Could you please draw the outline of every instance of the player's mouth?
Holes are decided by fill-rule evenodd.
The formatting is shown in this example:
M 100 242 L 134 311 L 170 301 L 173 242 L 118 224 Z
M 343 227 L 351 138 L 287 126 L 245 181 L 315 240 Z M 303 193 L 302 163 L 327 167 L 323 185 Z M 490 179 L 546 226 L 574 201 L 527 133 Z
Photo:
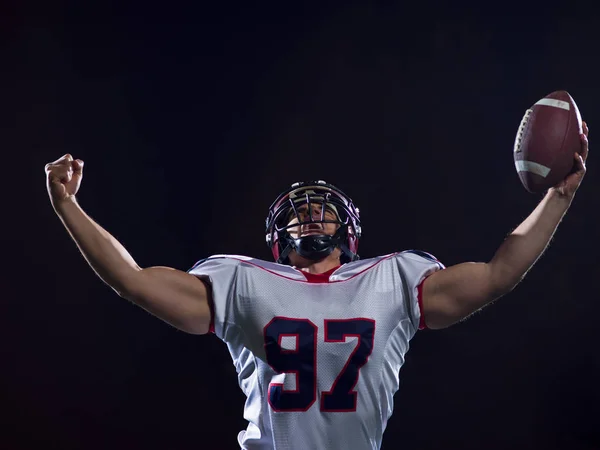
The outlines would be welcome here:
M 302 226 L 301 231 L 301 236 L 314 235 L 319 234 L 323 234 L 324 230 L 322 224 L 316 223 L 310 223 Z

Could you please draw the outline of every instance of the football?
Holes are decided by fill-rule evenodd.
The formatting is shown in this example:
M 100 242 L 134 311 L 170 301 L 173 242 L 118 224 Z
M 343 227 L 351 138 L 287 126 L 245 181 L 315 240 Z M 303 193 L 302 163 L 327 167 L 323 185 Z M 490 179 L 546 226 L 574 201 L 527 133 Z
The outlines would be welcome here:
M 574 154 L 581 149 L 582 122 L 580 113 L 572 97 L 565 91 L 555 91 L 538 101 L 526 111 L 518 129 L 514 145 L 514 158 L 515 166 L 523 186 L 531 193 L 540 193 L 556 185 L 572 171 L 574 166 Z

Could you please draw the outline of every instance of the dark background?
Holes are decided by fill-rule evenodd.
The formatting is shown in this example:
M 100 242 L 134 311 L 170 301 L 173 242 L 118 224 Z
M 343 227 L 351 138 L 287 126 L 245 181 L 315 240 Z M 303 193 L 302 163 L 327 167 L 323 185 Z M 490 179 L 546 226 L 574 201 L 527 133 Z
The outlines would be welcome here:
M 383 443 L 383 449 L 600 449 L 600 371 L 597 280 L 600 275 L 596 254 L 600 231 L 596 221 L 598 175 L 595 169 L 594 128 L 598 126 L 600 22 L 587 9 L 554 9 L 509 15 L 494 4 L 476 11 L 387 3 L 356 2 L 337 7 L 316 3 L 190 5 L 62 1 L 3 8 L 0 38 L 3 290 L 0 305 L 0 447 L 4 449 L 236 449 L 236 432 L 245 427 L 242 396 L 225 345 L 213 336 L 192 336 L 179 332 L 118 297 L 91 272 L 55 216 L 45 192 L 44 165 L 68 152 L 87 163 L 79 199 L 85 210 L 126 246 L 141 266 L 164 265 L 185 269 L 212 253 L 235 253 L 270 259 L 262 230 L 268 206 L 277 194 L 296 180 L 325 179 L 348 192 L 362 211 L 364 234 L 360 249 L 363 258 L 413 248 L 431 252 L 446 264 L 489 260 L 506 234 L 528 215 L 542 197 L 525 192 L 513 167 L 512 144 L 524 109 L 553 90 L 568 89 L 591 127 L 588 175 L 548 251 L 515 291 L 467 321 L 443 331 L 418 332 L 401 373 L 401 385 Z

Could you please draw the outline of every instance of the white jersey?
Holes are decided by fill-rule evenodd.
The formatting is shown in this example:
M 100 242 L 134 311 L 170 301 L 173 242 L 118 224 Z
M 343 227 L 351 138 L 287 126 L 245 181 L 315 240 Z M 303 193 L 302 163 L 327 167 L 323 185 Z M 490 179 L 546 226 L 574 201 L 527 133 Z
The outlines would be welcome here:
M 356 450 L 379 449 L 386 424 L 393 411 L 393 396 L 399 386 L 399 373 L 411 339 L 419 328 L 421 317 L 419 301 L 420 284 L 430 274 L 445 267 L 430 255 L 423 252 L 407 251 L 376 258 L 357 261 L 342 265 L 330 274 L 312 276 L 292 267 L 241 256 L 214 256 L 197 264 L 189 272 L 211 284 L 213 321 L 210 329 L 227 344 L 238 374 L 239 384 L 247 398 L 243 415 L 250 425 L 237 436 L 242 449 L 304 450 Z

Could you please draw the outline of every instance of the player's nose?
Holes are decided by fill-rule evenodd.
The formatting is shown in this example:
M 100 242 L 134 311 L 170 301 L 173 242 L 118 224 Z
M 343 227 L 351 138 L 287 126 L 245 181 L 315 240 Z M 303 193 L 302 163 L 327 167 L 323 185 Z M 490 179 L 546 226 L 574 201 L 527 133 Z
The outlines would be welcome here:
M 321 219 L 321 210 L 322 209 L 314 207 L 310 208 L 310 214 L 309 211 L 302 211 L 301 216 L 302 221 L 314 221 L 320 221 Z

